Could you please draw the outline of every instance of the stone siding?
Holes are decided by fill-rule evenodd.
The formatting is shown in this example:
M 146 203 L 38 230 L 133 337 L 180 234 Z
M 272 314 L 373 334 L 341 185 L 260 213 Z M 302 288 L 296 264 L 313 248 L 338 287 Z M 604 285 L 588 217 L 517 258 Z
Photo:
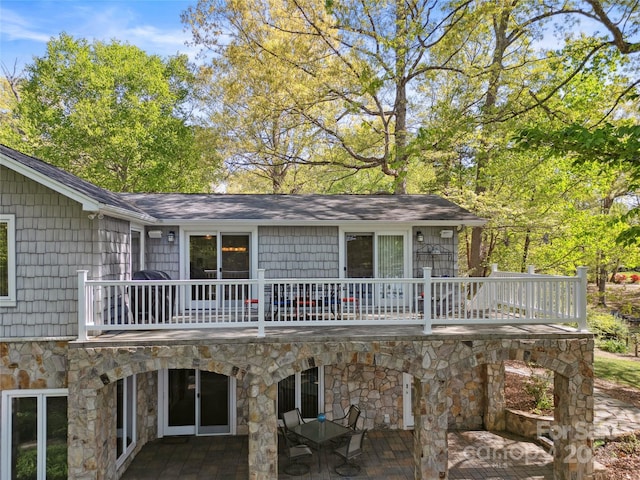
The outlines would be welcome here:
M 258 253 L 259 263 L 258 268 L 265 268 L 265 278 L 339 278 L 338 250 L 338 227 L 306 227 L 296 226 L 286 227 L 282 226 L 266 227 L 259 227 L 259 240 Z
M 175 340 L 145 345 L 74 344 L 69 351 L 69 479 L 109 478 L 113 471 L 111 453 L 114 431 L 104 427 L 110 421 L 105 413 L 93 414 L 95 407 L 111 411 L 114 393 L 110 385 L 120 378 L 166 368 L 196 368 L 235 377 L 245 391 L 249 445 L 250 479 L 277 479 L 277 419 L 276 415 L 277 383 L 288 376 L 315 366 L 324 365 L 333 398 L 326 399 L 333 411 L 344 408 L 348 402 L 367 402 L 365 420 L 375 427 L 380 425 L 377 409 L 381 406 L 383 419 L 387 401 L 395 402 L 395 412 L 399 412 L 401 372 L 412 374 L 417 395 L 413 404 L 416 478 L 447 478 L 447 434 L 451 421 L 452 393 L 470 387 L 469 392 L 481 391 L 476 379 L 456 385 L 456 379 L 465 379 L 465 372 L 482 367 L 490 371 L 468 377 L 491 378 L 500 383 L 501 366 L 505 360 L 530 360 L 555 372 L 555 393 L 563 407 L 556 410 L 556 423 L 567 426 L 593 421 L 593 340 L 588 334 L 572 337 L 530 338 L 477 338 L 454 335 L 447 337 L 420 337 L 394 340 L 305 338 L 294 341 L 264 339 L 233 342 L 208 338 L 176 344 Z M 560 479 L 592 479 L 592 463 L 566 464 L 562 455 L 569 448 L 590 449 L 591 441 L 570 430 L 556 457 L 555 472 Z M 492 418 L 497 418 L 496 409 L 504 407 L 503 393 L 484 387 L 484 412 Z M 396 391 L 385 398 L 370 392 L 375 388 Z

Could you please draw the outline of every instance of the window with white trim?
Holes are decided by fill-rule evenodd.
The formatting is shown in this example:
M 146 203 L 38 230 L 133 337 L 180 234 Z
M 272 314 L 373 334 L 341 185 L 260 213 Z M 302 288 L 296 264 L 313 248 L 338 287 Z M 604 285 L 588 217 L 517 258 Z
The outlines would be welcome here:
M 296 373 L 280 381 L 278 385 L 278 418 L 281 418 L 282 414 L 295 408 L 299 408 L 303 418 L 309 419 L 317 417 L 318 413 L 323 412 L 324 398 L 324 391 L 323 378 L 324 368 L 320 366 Z
M 16 302 L 15 255 L 15 216 L 7 214 L 0 214 L 0 306 L 15 306 Z
M 1 428 L 2 436 L 0 456 L 0 478 L 13 479 L 26 478 L 40 480 L 67 480 L 67 430 L 68 426 L 67 413 L 67 389 L 51 389 L 49 390 L 8 390 L 2 392 L 2 423 Z
M 116 384 L 117 404 L 117 411 L 116 416 L 117 422 L 117 439 L 116 450 L 117 466 L 121 465 L 134 449 L 136 444 L 136 376 L 130 376 L 126 378 L 118 380 Z

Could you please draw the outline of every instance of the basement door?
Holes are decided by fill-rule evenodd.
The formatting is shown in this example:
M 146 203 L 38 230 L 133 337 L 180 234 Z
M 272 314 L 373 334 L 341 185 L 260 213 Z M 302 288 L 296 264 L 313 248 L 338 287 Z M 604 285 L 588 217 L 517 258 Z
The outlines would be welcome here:
M 160 406 L 161 430 L 165 436 L 180 435 L 200 435 L 231 434 L 235 433 L 235 393 L 235 379 L 216 373 L 191 369 L 172 369 L 161 371 L 159 376 Z

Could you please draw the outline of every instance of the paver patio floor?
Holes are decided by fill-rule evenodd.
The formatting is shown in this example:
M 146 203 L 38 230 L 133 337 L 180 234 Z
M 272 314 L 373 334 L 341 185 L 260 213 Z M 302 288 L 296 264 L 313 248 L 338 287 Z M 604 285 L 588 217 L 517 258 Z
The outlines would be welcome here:
M 243 480 L 248 479 L 248 444 L 246 436 L 215 437 L 169 437 L 151 442 L 143 448 L 123 476 L 123 480 L 171 480 L 175 479 L 186 480 L 206 479 Z M 552 457 L 535 444 L 483 431 L 449 432 L 449 479 L 533 480 L 552 478 Z M 364 447 L 366 452 L 357 461 L 362 467 L 359 474 L 349 479 L 414 480 L 413 451 L 413 432 L 397 430 L 374 430 L 368 432 Z M 308 480 L 333 480 L 341 478 L 333 469 L 341 460 L 329 449 L 323 449 L 308 460 L 309 472 L 296 478 Z M 280 479 L 293 478 L 281 471 L 287 461 L 282 454 L 279 459 Z M 318 453 L 320 457 L 320 469 L 318 469 Z

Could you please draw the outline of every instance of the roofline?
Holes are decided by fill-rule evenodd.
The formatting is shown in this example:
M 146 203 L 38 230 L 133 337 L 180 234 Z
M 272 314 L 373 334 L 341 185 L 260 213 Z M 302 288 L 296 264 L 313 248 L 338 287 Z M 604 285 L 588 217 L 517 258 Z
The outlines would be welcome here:
M 251 225 L 260 226 L 271 225 L 294 226 L 316 226 L 320 225 L 329 226 L 354 226 L 356 223 L 361 224 L 380 224 L 392 227 L 414 226 L 455 227 L 477 227 L 485 225 L 487 223 L 485 219 L 471 220 L 421 220 L 396 222 L 387 220 L 302 220 L 278 219 L 217 219 L 213 218 L 209 219 L 171 219 L 163 218 L 157 220 L 156 225 L 195 227 L 200 226 L 208 226 L 214 223 L 221 226 Z
M 83 211 L 95 213 L 100 213 L 119 218 L 136 220 L 148 223 L 155 223 L 157 219 L 147 214 L 139 214 L 114 206 L 105 204 L 96 200 L 90 196 L 80 192 L 69 186 L 57 181 L 0 152 L 0 166 L 4 166 L 27 178 L 36 182 L 68 198 L 81 204 Z
M 101 205 L 98 201 L 72 188 L 57 181 L 53 180 L 49 177 L 9 157 L 0 152 L 0 166 L 5 166 L 18 173 L 79 203 L 82 205 L 83 210 L 88 211 L 98 211 Z

